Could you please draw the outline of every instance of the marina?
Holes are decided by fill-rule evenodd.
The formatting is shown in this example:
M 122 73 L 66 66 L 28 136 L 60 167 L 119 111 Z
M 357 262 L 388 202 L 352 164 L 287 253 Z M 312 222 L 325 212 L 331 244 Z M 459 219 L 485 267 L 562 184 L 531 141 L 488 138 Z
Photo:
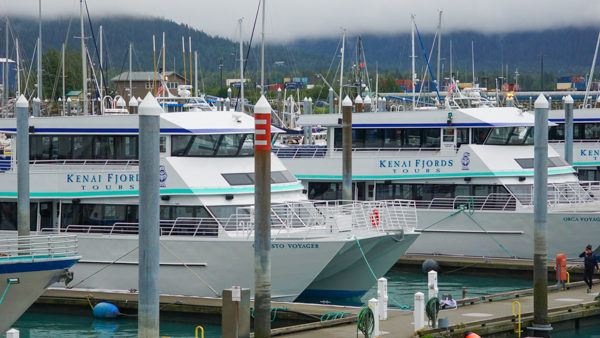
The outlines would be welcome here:
M 428 338 L 535 337 L 596 337 L 600 332 L 600 299 L 597 276 L 600 260 L 600 84 L 594 71 L 600 46 L 597 16 L 586 17 L 597 5 L 575 5 L 584 17 L 561 16 L 541 10 L 532 17 L 552 18 L 553 25 L 517 22 L 516 12 L 502 23 L 493 15 L 481 22 L 482 8 L 436 3 L 419 8 L 416 4 L 390 5 L 383 11 L 374 4 L 356 20 L 345 7 L 361 7 L 352 0 L 340 9 L 323 2 L 321 12 L 309 11 L 303 5 L 234 0 L 225 7 L 207 4 L 119 3 L 57 0 L 53 6 L 26 0 L 27 4 L 9 3 L 0 36 L 0 150 L 0 337 L 212 337 L 233 338 L 302 337 Z M 488 4 L 490 12 L 501 14 L 508 10 Z M 382 19 L 395 12 L 393 25 Z

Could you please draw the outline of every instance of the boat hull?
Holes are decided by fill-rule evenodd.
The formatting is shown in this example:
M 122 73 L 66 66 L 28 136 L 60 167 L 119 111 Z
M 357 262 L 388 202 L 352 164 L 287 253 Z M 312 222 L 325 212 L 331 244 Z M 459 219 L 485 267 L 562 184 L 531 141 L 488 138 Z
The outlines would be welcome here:
M 411 254 L 432 254 L 489 257 L 513 257 L 525 259 L 533 259 L 533 238 L 534 230 L 533 213 L 529 211 L 476 211 L 471 214 L 467 211 L 456 213 L 456 210 L 444 210 L 418 209 L 419 226 L 421 234 L 407 252 Z M 547 250 L 549 260 L 562 251 L 569 257 L 576 257 L 591 240 L 596 237 L 600 228 L 600 213 L 586 211 L 582 212 L 571 211 L 557 212 L 550 211 L 547 217 Z
M 362 297 L 376 282 L 375 278 L 380 278 L 389 270 L 414 242 L 419 235 L 414 233 L 396 234 L 390 233 L 384 236 L 360 239 L 360 247 L 356 240 L 346 243 L 340 252 L 324 269 L 302 294 L 300 298 L 306 300 L 329 301 L 336 299 L 350 300 Z
M 49 285 L 58 281 L 64 273 L 64 271 L 73 265 L 78 260 L 74 259 L 63 259 L 41 260 L 25 262 L 3 262 L 0 256 L 0 292 L 5 293 L 4 297 L 0 303 L 0 332 L 4 332 L 10 328 L 13 324 L 42 294 Z M 8 284 L 9 279 L 14 279 L 18 280 L 18 284 Z
M 161 238 L 159 286 L 161 294 L 213 297 L 220 297 L 223 289 L 238 286 L 254 289 L 254 249 L 252 240 L 201 239 L 183 236 L 172 236 L 167 238 Z M 103 236 L 79 235 L 80 251 L 82 258 L 73 268 L 75 279 L 70 285 L 77 288 L 121 290 L 135 291 L 138 287 L 138 236 Z M 340 250 L 344 244 L 343 240 L 318 239 L 312 240 L 273 240 L 271 252 L 272 299 L 282 301 L 293 301 L 312 281 Z

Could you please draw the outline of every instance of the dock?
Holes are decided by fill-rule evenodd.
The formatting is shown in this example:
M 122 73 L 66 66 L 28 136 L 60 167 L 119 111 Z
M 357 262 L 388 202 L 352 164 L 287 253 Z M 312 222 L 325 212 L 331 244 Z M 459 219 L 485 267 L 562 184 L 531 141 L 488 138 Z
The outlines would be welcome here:
M 521 327 L 523 331 L 531 323 L 533 316 L 533 289 L 515 291 L 458 300 L 459 308 L 440 311 L 438 318 L 448 318 L 449 328 L 441 329 L 424 328 L 414 333 L 413 312 L 393 309 L 388 310 L 388 320 L 380 322 L 383 337 L 411 338 L 416 337 L 463 337 L 464 331 L 472 331 L 481 334 L 510 334 L 517 328 L 518 320 L 513 314 L 513 302 L 518 301 L 521 307 Z M 281 302 L 272 302 L 272 309 L 279 309 L 277 315 L 286 325 L 274 325 L 272 336 L 292 338 L 327 337 L 338 338 L 356 336 L 356 319 L 361 307 Z M 567 285 L 567 290 L 562 290 L 556 285 L 550 286 L 548 295 L 549 319 L 554 327 L 574 327 L 587 318 L 600 316 L 600 300 L 595 299 L 599 295 L 597 290 L 587 294 L 584 282 L 575 282 Z M 122 310 L 134 312 L 137 307 L 137 292 L 96 291 L 73 289 L 51 288 L 38 300 L 37 305 L 54 305 L 88 307 L 90 302 L 107 301 L 114 303 Z M 221 310 L 221 299 L 215 298 L 168 295 L 162 295 L 160 299 L 161 311 L 173 312 L 182 314 L 212 316 L 214 321 L 219 319 Z M 328 314 L 345 313 L 343 317 L 329 320 Z

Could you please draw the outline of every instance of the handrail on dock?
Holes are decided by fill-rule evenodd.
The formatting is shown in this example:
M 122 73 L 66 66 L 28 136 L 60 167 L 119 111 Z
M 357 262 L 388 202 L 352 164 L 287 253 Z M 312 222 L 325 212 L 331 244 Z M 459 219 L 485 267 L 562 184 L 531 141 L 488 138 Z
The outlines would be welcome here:
M 195 338 L 204 338 L 205 336 L 205 331 L 203 327 L 203 326 L 198 325 L 195 329 Z

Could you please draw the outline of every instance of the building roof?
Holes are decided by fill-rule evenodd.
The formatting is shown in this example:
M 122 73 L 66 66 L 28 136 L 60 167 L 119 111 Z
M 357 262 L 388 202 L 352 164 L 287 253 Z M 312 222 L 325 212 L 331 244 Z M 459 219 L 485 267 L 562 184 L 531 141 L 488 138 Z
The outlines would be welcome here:
M 154 80 L 155 74 L 154 72 L 131 72 L 131 81 L 150 81 Z M 110 81 L 114 82 L 117 81 L 129 81 L 129 72 L 122 72 L 120 75 L 113 77 Z M 181 78 L 183 78 L 181 75 L 171 71 L 168 71 L 163 74 L 169 77 L 170 76 L 175 75 Z M 156 72 L 157 79 L 160 79 L 160 74 Z

